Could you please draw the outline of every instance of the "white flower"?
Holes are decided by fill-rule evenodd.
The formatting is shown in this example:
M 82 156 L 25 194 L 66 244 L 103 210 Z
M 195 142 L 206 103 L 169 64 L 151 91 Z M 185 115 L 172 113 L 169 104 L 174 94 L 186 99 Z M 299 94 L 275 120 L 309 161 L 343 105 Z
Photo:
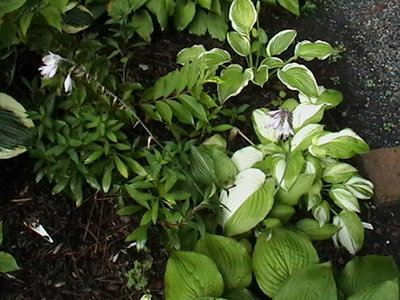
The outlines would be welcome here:
M 281 139 L 285 139 L 290 136 L 294 134 L 292 127 L 292 117 L 291 112 L 285 109 L 279 109 L 277 110 L 267 112 L 267 113 L 271 118 L 268 123 L 267 122 L 266 126 L 271 127 L 275 130 L 275 137 L 278 139 L 283 138 Z
M 70 74 L 68 74 L 68 75 L 65 79 L 64 83 L 64 87 L 65 93 L 70 94 L 72 90 L 73 86 L 73 81 Z
M 51 52 L 48 52 L 50 53 L 42 58 L 43 65 L 39 67 L 39 70 L 44 79 L 48 79 L 54 77 L 57 71 L 59 63 L 62 59 L 62 57 L 58 55 Z

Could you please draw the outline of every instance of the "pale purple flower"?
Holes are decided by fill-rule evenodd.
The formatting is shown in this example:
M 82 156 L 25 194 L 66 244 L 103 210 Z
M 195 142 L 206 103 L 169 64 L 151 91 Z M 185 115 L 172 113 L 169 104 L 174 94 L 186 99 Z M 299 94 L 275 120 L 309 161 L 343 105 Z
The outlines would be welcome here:
M 50 53 L 42 58 L 43 65 L 39 67 L 39 70 L 44 79 L 49 79 L 54 77 L 57 71 L 59 64 L 62 59 L 62 57 L 58 55 L 51 52 L 48 52 Z
M 64 87 L 65 93 L 70 94 L 72 90 L 73 86 L 73 81 L 71 77 L 70 72 L 65 79 L 64 83 Z
M 292 114 L 288 110 L 280 108 L 280 109 L 272 111 L 267 112 L 267 113 L 271 118 L 266 125 L 268 127 L 272 127 L 275 131 L 275 137 L 278 139 L 285 139 L 294 134 L 292 126 Z

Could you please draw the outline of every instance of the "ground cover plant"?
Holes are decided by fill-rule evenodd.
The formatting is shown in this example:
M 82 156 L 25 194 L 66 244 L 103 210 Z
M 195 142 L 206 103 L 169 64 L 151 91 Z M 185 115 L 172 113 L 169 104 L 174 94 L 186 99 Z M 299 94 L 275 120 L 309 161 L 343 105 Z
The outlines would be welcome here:
M 25 145 L 35 162 L 36 182 L 47 181 L 52 184 L 52 195 L 64 193 L 79 206 L 93 199 L 112 199 L 119 207 L 117 215 L 131 217 L 136 228 L 125 237 L 138 250 L 146 250 L 152 230 L 161 228 L 162 243 L 170 255 L 165 274 L 165 299 L 211 299 L 218 296 L 227 299 L 257 299 L 250 287 L 253 274 L 260 290 L 273 299 L 288 299 L 301 291 L 302 299 L 310 299 L 314 289 L 325 293 L 314 297 L 365 299 L 389 290 L 392 298 L 398 298 L 397 267 L 389 260 L 382 277 L 373 288 L 364 285 L 349 289 L 345 279 L 335 282 L 329 263 L 319 264 L 318 254 L 310 241 L 331 239 L 354 255 L 363 247 L 364 227 L 371 228 L 356 215 L 360 210 L 359 200 L 371 199 L 373 192 L 372 183 L 360 176 L 357 169 L 344 160 L 368 151 L 368 145 L 353 130 L 346 128 L 336 132 L 326 130 L 322 122 L 325 111 L 336 107 L 344 99 L 339 91 L 320 86 L 312 72 L 306 65 L 307 61 L 326 59 L 337 52 L 329 43 L 322 41 L 296 41 L 296 30 L 286 29 L 270 36 L 258 25 L 261 3 L 248 0 L 220 1 L 110 1 L 106 6 L 104 1 L 60 2 L 55 6 L 50 2 L 15 1 L 1 7 L 4 21 L 0 32 L 9 37 L 2 50 L 6 61 L 21 48 L 11 45 L 21 45 L 44 56 L 40 68 L 43 81 L 22 79 L 36 105 L 28 114 L 35 123 L 33 142 L 26 146 L 25 140 L 17 140 L 18 145 Z M 200 44 L 182 49 L 175 59 L 180 66 L 149 85 L 136 78 L 130 68 L 141 63 L 134 58 L 134 49 L 143 43 L 132 42 L 136 34 L 149 43 L 156 19 L 162 30 L 166 27 L 170 16 L 176 29 L 204 34 L 207 30 L 214 38 L 226 39 L 230 49 L 208 48 Z M 236 107 L 234 101 L 247 87 L 270 88 L 277 81 L 281 85 L 273 102 L 266 98 L 264 106 L 251 110 L 247 104 Z M 152 263 L 138 263 L 126 274 L 128 285 L 139 290 L 146 290 L 145 273 Z M 276 1 L 294 14 L 300 14 L 298 1 Z M 240 131 L 240 123 L 251 120 L 257 140 L 248 137 L 253 133 Z M 205 17 L 218 19 L 224 27 L 207 21 L 207 29 L 199 28 Z M 230 148 L 235 135 L 244 141 L 239 150 Z M 96 22 L 103 22 L 107 32 L 95 28 Z M 34 39 L 45 31 L 49 33 L 46 39 Z M 20 17 L 19 23 L 11 23 L 11 17 Z M 152 298 L 150 290 L 142 299 Z M 193 274 L 193 281 L 182 279 L 191 277 L 186 272 Z M 22 139 L 25 130 L 16 135 Z M 387 258 L 376 258 L 377 264 Z M 320 276 L 327 280 L 314 280 Z M 5 31 L 8 25 L 13 31 Z

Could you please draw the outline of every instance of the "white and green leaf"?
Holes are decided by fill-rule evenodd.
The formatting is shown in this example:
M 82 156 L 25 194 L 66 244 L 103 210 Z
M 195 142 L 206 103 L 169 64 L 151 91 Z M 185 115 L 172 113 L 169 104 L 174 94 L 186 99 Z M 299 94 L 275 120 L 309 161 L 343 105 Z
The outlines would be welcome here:
M 264 157 L 264 155 L 261 151 L 256 148 L 252 146 L 248 146 L 238 150 L 233 154 L 231 158 L 233 162 L 236 166 L 239 172 L 250 168 L 255 164 L 258 162 L 262 161 Z
M 250 32 L 257 20 L 258 15 L 255 7 L 251 0 L 234 0 L 230 7 L 229 14 L 229 18 L 235 31 L 241 34 L 248 36 Z
M 344 247 L 353 255 L 361 249 L 363 245 L 364 241 L 364 228 L 362 223 L 360 219 L 357 214 L 351 211 L 346 210 L 342 210 L 341 213 L 333 218 L 333 224 L 342 227 L 332 238 L 335 245 L 337 248 L 340 244 Z
M 301 127 L 294 135 L 291 141 L 291 152 L 297 151 L 301 151 L 306 149 L 311 145 L 311 141 L 313 137 L 317 134 L 322 132 L 324 126 L 320 124 L 308 124 L 306 125 Z
M 283 30 L 272 37 L 269 41 L 266 48 L 266 52 L 269 57 L 270 57 L 281 54 L 283 52 L 288 49 L 288 48 L 293 42 L 297 35 L 297 32 L 294 30 Z
M 218 96 L 220 103 L 224 103 L 228 99 L 239 94 L 245 86 L 247 86 L 249 81 L 253 78 L 254 75 L 252 69 L 247 69 L 243 70 L 241 66 L 236 64 L 232 64 L 222 71 L 220 77 L 221 81 L 217 85 Z
M 297 44 L 295 48 L 295 56 L 299 57 L 307 61 L 310 61 L 316 58 L 320 60 L 324 60 L 336 52 L 335 51 L 330 44 L 324 41 L 316 40 L 318 41 L 313 42 L 306 40 Z
M 229 44 L 234 51 L 239 55 L 244 57 L 248 56 L 251 52 L 251 50 L 250 41 L 248 37 L 237 32 L 229 32 L 227 35 L 227 39 Z
M 313 104 L 302 103 L 297 106 L 293 112 L 293 128 L 296 129 L 302 128 L 304 126 L 308 124 L 317 123 L 321 121 L 323 117 L 324 111 L 324 105 L 322 104 L 317 105 Z

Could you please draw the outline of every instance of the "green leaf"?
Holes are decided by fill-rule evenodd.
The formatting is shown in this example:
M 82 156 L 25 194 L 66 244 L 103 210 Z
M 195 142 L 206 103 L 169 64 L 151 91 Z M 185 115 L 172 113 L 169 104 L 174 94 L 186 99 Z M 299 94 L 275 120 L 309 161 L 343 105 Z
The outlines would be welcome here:
M 277 0 L 278 3 L 287 10 L 297 16 L 301 15 L 300 14 L 299 5 L 299 0 Z
M 318 255 L 309 238 L 301 233 L 288 230 L 283 228 L 277 227 L 259 236 L 256 243 L 253 254 L 253 268 L 256 280 L 259 286 L 264 293 L 270 297 L 275 297 L 287 279 L 295 272 L 318 262 Z
M 122 158 L 131 170 L 132 171 L 137 174 L 143 176 L 147 175 L 147 173 L 145 169 L 135 160 L 131 158 L 124 156 L 122 156 Z
M 32 19 L 35 14 L 32 12 L 25 12 L 20 18 L 19 22 L 21 30 L 22 35 L 25 37 L 28 31 L 31 24 Z M 0 14 L 1 16 L 1 12 Z M 0 5 L 1 6 L 1 3 Z M 1 11 L 1 8 L 0 9 Z
M 347 128 L 335 133 L 330 132 L 326 132 L 314 140 L 312 144 L 308 149 L 310 153 L 314 156 L 321 158 L 329 157 L 333 158 L 346 159 L 351 158 L 353 155 L 358 154 L 367 153 L 369 150 L 369 148 L 365 141 L 352 130 Z
M 332 89 L 328 89 L 324 91 L 323 92 L 318 98 L 316 102 L 316 104 L 324 104 L 327 108 L 331 108 L 335 107 L 343 101 L 343 95 L 340 91 Z
M 163 30 L 167 27 L 169 17 L 172 16 L 173 12 L 174 12 L 175 2 L 172 0 L 149 0 L 146 2 L 146 6 L 149 10 L 151 12 L 156 16 L 157 20 L 160 25 L 161 29 Z
M 218 297 L 222 294 L 224 286 L 222 277 L 217 268 L 216 264 L 208 257 L 200 253 L 192 252 L 177 251 L 172 254 L 167 263 L 165 278 L 165 300 L 195 300 L 199 298 L 209 296 Z
M 325 263 L 323 264 L 311 265 L 299 270 L 289 277 L 287 281 L 283 285 L 276 296 L 275 295 L 274 300 L 286 300 L 290 299 L 303 300 L 337 300 L 336 284 L 332 273 L 330 263 Z
M 295 63 L 290 63 L 286 65 L 281 69 L 279 69 L 277 75 L 281 82 L 286 85 L 289 89 L 299 91 L 306 95 L 310 97 L 317 97 L 320 95 L 318 86 L 315 78 L 312 72 L 306 67 L 302 65 Z
M 213 0 L 197 0 L 197 3 L 202 7 L 208 9 L 206 10 L 211 10 L 211 8 Z
M 283 60 L 279 59 L 281 58 L 273 57 L 267 57 L 259 64 L 265 66 L 267 66 L 269 70 L 270 69 L 282 67 L 284 64 Z
M 216 183 L 217 179 L 216 178 L 215 170 L 214 161 L 210 153 L 203 147 L 198 147 L 192 146 L 190 153 L 190 160 L 192 163 L 192 173 L 195 179 L 199 181 L 204 184 L 209 184 Z
M 338 247 L 339 243 L 345 247 L 353 255 L 357 252 L 362 248 L 364 241 L 364 228 L 360 219 L 357 214 L 351 211 L 346 210 L 342 210 L 341 213 L 333 218 L 333 224 L 341 227 L 337 234 L 332 237 L 334 244 Z
M 278 55 L 288 49 L 288 48 L 292 43 L 296 37 L 298 33 L 294 30 L 283 30 L 272 37 L 268 43 L 266 49 L 267 55 L 271 57 L 272 56 Z
M 296 205 L 302 196 L 308 192 L 312 185 L 315 177 L 315 174 L 300 174 L 297 179 L 296 181 L 291 188 L 287 191 L 283 189 L 279 189 L 277 195 L 277 199 L 281 202 L 288 205 Z
M 157 101 L 155 104 L 156 109 L 162 118 L 167 124 L 171 124 L 171 122 L 173 114 L 171 109 L 170 106 L 163 101 Z
M 2 245 L 3 241 L 3 224 L 4 223 L 0 222 L 0 247 Z
M 399 300 L 399 287 L 397 279 L 393 279 L 376 284 L 358 292 L 347 299 L 348 300 Z
M 338 287 L 344 294 L 347 297 L 359 292 L 367 289 L 377 284 L 389 281 L 394 279 L 397 286 L 400 275 L 399 270 L 393 257 L 389 256 L 369 255 L 370 256 L 356 257 L 347 263 L 341 276 L 338 281 Z M 388 298 L 370 298 L 373 299 L 390 299 Z M 354 298 L 357 299 L 371 299 L 369 298 Z M 380 296 L 386 296 L 385 293 Z
M 307 218 L 299 220 L 296 224 L 297 229 L 298 228 L 310 237 L 313 241 L 330 239 L 333 235 L 337 233 L 340 228 L 338 226 L 331 224 L 325 224 L 321 226 L 320 225 L 315 219 Z
M 253 169 L 249 168 L 239 173 L 236 177 L 233 187 L 222 191 L 220 197 L 220 201 L 224 208 L 221 214 L 222 226 L 223 224 L 225 236 L 231 236 L 243 233 L 253 228 L 267 216 L 273 205 L 274 201 L 274 196 L 275 186 L 272 180 L 265 181 L 265 174 L 258 169 Z
M 266 82 L 268 81 L 269 77 L 269 70 L 267 66 L 263 65 L 260 65 L 254 73 L 254 77 L 252 80 L 252 82 L 261 87 L 263 87 Z
M 208 119 L 207 114 L 204 108 L 201 104 L 199 100 L 198 100 L 194 97 L 186 94 L 182 94 L 178 96 L 178 98 L 187 109 L 196 117 L 200 120 L 204 121 L 204 122 L 208 123 Z
M 232 23 L 234 30 L 241 34 L 248 36 L 251 30 L 256 22 L 257 18 L 257 12 L 251 0 L 234 0 L 230 6 L 229 15 L 229 19 Z
M 234 152 L 231 159 L 237 168 L 238 171 L 240 172 L 246 169 L 248 169 L 258 162 L 262 161 L 264 157 L 264 154 L 259 150 L 253 146 L 247 146 Z
M 245 246 L 233 239 L 222 236 L 209 234 L 205 234 L 196 244 L 195 251 L 204 254 L 213 260 L 216 264 L 222 276 L 225 286 L 225 290 L 228 291 L 234 289 L 244 288 L 250 285 L 252 277 L 252 267 L 251 258 Z
M 195 16 L 196 11 L 196 7 L 195 3 L 191 0 L 176 0 L 175 3 L 175 10 L 173 15 L 173 19 L 176 27 L 178 31 L 182 31 L 183 30 L 188 26 Z
M 178 118 L 178 120 L 182 122 L 182 123 L 189 124 L 193 125 L 194 123 L 193 116 L 183 105 L 178 102 L 174 100 L 165 100 L 165 102 L 169 105 L 172 110 L 173 114 Z
M 224 293 L 224 297 L 228 300 L 258 300 L 258 298 L 253 295 L 248 289 L 234 289 Z
M 250 45 L 250 41 L 248 37 L 236 32 L 229 32 L 227 35 L 227 39 L 229 44 L 234 51 L 239 55 L 245 57 L 249 55 L 251 51 Z
M 0 15 L 4 15 L 5 14 L 16 10 L 23 6 L 24 4 L 27 0 L 8 0 L 4 1 L 1 1 L 0 6 Z
M 222 151 L 216 148 L 210 148 L 212 157 L 214 164 L 215 173 L 219 184 L 222 186 L 224 186 L 231 183 L 234 179 L 237 173 L 237 169 L 235 165 L 229 157 Z
M 134 241 L 137 243 L 136 246 L 137 249 L 143 249 L 147 241 L 147 233 L 149 225 L 145 225 L 137 228 L 132 232 L 125 238 L 125 242 L 130 242 Z
M 207 26 L 209 34 L 214 38 L 224 42 L 228 28 L 228 25 L 225 16 L 214 12 L 210 12 L 208 13 L 207 22 Z M 217 2 L 214 0 L 213 3 Z
M 207 51 L 203 54 L 203 58 L 206 65 L 209 68 L 221 65 L 230 61 L 231 61 L 231 57 L 229 53 L 225 50 L 224 50 L 217 48 L 210 49 L 212 50 Z
M 192 22 L 190 23 L 189 28 L 189 32 L 192 34 L 199 35 L 197 36 L 205 35 L 207 32 L 208 27 L 207 25 L 207 21 L 208 17 L 206 12 L 204 10 L 196 9 L 196 14 Z
M 269 218 L 276 218 L 280 220 L 280 221 L 284 223 L 288 222 L 290 218 L 294 215 L 296 211 L 294 207 L 289 205 L 284 204 L 279 202 L 275 202 L 272 209 L 271 210 L 268 215 Z
M 126 216 L 133 215 L 142 210 L 143 208 L 142 206 L 136 205 L 129 205 L 131 206 L 126 206 L 116 211 L 116 214 L 122 216 Z
M 305 163 L 304 158 L 301 152 L 295 152 L 290 154 L 287 160 L 286 161 L 283 177 L 283 181 L 279 180 L 278 182 L 281 182 L 281 187 L 286 190 L 289 190 L 297 180 L 298 177 L 303 168 L 304 164 Z
M 62 18 L 61 11 L 58 9 L 52 6 L 48 6 L 40 10 L 40 12 L 44 17 L 49 25 L 59 30 L 61 30 L 61 24 Z
M 111 186 L 112 180 L 112 171 L 114 167 L 113 163 L 111 163 L 111 164 L 107 166 L 105 171 L 103 175 L 102 182 L 102 188 L 105 194 L 106 193 L 109 191 L 109 190 Z
M 153 33 L 154 29 L 152 20 L 150 15 L 146 9 L 142 9 L 138 11 L 133 14 L 131 23 L 137 34 L 143 39 L 148 42 L 152 41 L 151 40 L 151 34 Z
M 243 68 L 239 65 L 233 64 L 224 69 L 221 73 L 221 82 L 217 86 L 219 100 L 222 104 L 228 99 L 239 94 L 246 85 L 247 87 L 249 80 L 253 79 L 253 73 L 251 69 L 245 69 L 243 72 Z
M 194 45 L 193 47 L 187 48 L 182 49 L 177 55 L 177 63 L 184 65 L 191 62 L 196 61 L 200 58 L 199 57 L 203 55 L 206 51 L 203 45 Z
M 156 198 L 156 197 L 148 193 L 140 192 L 131 185 L 124 185 L 125 190 L 128 192 L 129 196 L 133 199 L 139 204 L 143 206 L 148 209 L 150 209 L 149 202 L 149 201 L 157 199 Z
M 118 156 L 114 156 L 114 163 L 118 171 L 124 178 L 128 178 L 129 174 L 128 169 L 126 165 Z
M 320 60 L 323 60 L 327 58 L 331 55 L 335 53 L 335 51 L 329 43 L 322 41 L 319 40 L 315 42 L 311 42 L 307 40 L 306 40 L 297 44 L 295 48 L 295 55 L 307 61 L 310 61 L 316 58 Z
M 16 262 L 16 261 L 12 255 L 8 253 L 0 251 L 0 273 L 5 273 L 15 271 L 20 269 Z

